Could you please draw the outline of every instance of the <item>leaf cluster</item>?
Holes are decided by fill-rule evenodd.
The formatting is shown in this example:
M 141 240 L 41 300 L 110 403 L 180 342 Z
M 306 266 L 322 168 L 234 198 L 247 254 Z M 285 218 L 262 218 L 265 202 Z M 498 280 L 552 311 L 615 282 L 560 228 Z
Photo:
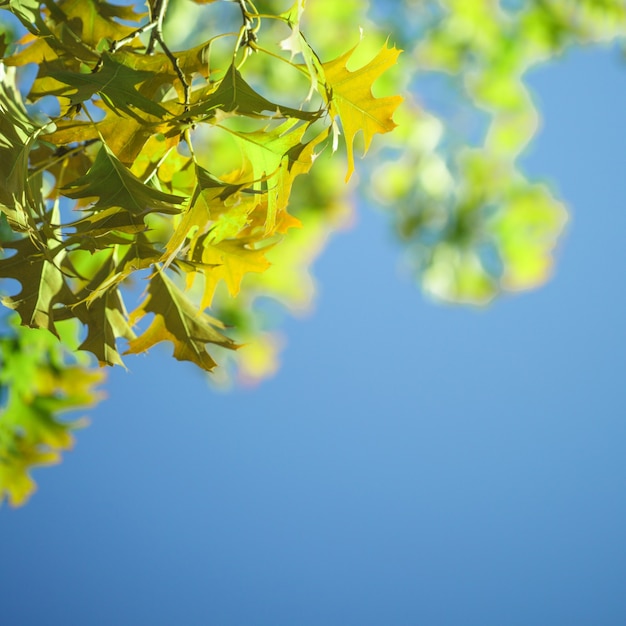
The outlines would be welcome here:
M 270 266 L 265 254 L 297 223 L 286 214 L 294 178 L 309 171 L 338 117 L 343 125 L 350 156 L 355 132 L 363 129 L 366 150 L 374 134 L 392 130 L 391 116 L 400 98 L 373 99 L 370 87 L 383 70 L 393 64 L 399 51 L 385 46 L 371 65 L 349 73 L 344 56 L 325 65 L 308 46 L 292 13 L 260 15 L 251 4 L 240 3 L 241 25 L 233 32 L 216 31 L 195 48 L 173 53 L 143 44 L 139 34 L 160 16 L 144 16 L 105 2 L 64 0 L 57 2 L 8 2 L 6 6 L 29 30 L 14 53 L 4 57 L 0 105 L 2 116 L 1 172 L 9 183 L 2 189 L 1 209 L 18 238 L 5 243 L 5 258 L 0 261 L 0 276 L 18 281 L 22 290 L 3 301 L 19 313 L 23 324 L 57 333 L 57 322 L 75 318 L 87 329 L 80 348 L 92 352 L 102 364 L 121 364 L 117 339 L 128 339 L 127 353 L 137 353 L 165 339 L 174 343 L 174 356 L 209 370 L 216 365 L 206 346 L 236 347 L 220 320 L 205 314 L 221 281 L 235 298 L 247 273 L 264 271 Z M 310 93 L 296 106 L 266 97 L 245 79 L 246 62 L 254 55 L 276 64 L 276 53 L 261 46 L 264 21 L 280 22 L 307 51 L 303 65 L 283 56 L 282 61 L 320 93 L 314 105 Z M 28 113 L 13 80 L 14 68 L 35 62 L 38 72 L 25 101 L 39 106 L 43 120 Z M 124 286 L 135 274 L 146 275 L 147 289 L 135 311 L 126 313 Z M 193 146 L 200 140 L 220 148 L 208 158 Z M 137 335 L 133 324 L 147 314 L 155 315 L 151 324 Z M 230 56 L 217 47 L 230 39 Z M 227 142 L 235 156 L 226 165 Z
M 23 326 L 3 334 L 0 410 L 0 488 L 17 504 L 33 489 L 26 472 L 33 463 L 52 459 L 70 440 L 64 435 L 55 440 L 41 424 L 70 433 L 53 412 L 96 400 L 93 373 L 81 360 L 84 395 L 73 396 L 63 381 L 51 393 L 63 406 L 45 399 L 46 411 L 15 410 L 9 406 L 38 407 L 52 387 L 37 380 L 57 380 L 69 357 L 61 345 L 89 354 L 102 365 L 122 364 L 124 354 L 142 352 L 163 341 L 172 343 L 174 357 L 211 371 L 216 380 L 227 379 L 234 362 L 244 379 L 256 379 L 277 369 L 277 342 L 257 301 L 271 296 L 295 312 L 308 306 L 314 290 L 309 267 L 332 232 L 349 221 L 355 198 L 374 200 L 386 208 L 423 290 L 444 302 L 486 304 L 501 292 L 533 288 L 550 278 L 555 246 L 567 220 L 567 210 L 546 185 L 528 178 L 518 160 L 538 128 L 539 114 L 524 81 L 527 71 L 573 45 L 612 41 L 626 35 L 626 9 L 622 0 L 471 0 L 399 0 L 393 4 L 358 0 L 294 0 L 225 1 L 150 0 L 147 11 L 102 0 L 0 0 L 0 13 L 19 25 L 0 37 L 0 284 L 6 307 L 15 311 Z M 376 151 L 360 166 L 359 187 L 355 186 L 355 151 Z M 443 107 L 431 93 L 433 74 L 443 87 Z M 31 364 L 20 385 L 11 371 L 27 371 L 17 356 Z M 359 42 L 360 26 L 368 35 Z M 10 31 L 21 31 L 16 43 Z
M 236 301 L 250 275 L 263 275 L 280 256 L 273 253 L 301 222 L 288 213 L 295 178 L 309 173 L 320 152 L 337 149 L 339 123 L 343 128 L 353 173 L 353 137 L 362 129 L 367 152 L 373 136 L 393 129 L 392 115 L 401 98 L 373 98 L 371 84 L 397 60 L 398 50 L 385 44 L 370 64 L 354 72 L 346 68 L 349 55 L 324 63 L 308 43 L 300 28 L 301 10 L 259 12 L 251 2 L 214 3 L 206 9 L 210 27 L 194 45 L 172 53 L 161 29 L 168 2 L 153 2 L 147 15 L 103 0 L 5 1 L 0 8 L 12 13 L 27 31 L 17 43 L 0 51 L 0 175 L 5 183 L 0 189 L 0 210 L 5 226 L 0 258 L 0 279 L 8 280 L 1 303 L 18 314 L 22 326 L 50 334 L 41 362 L 31 358 L 30 395 L 15 388 L 0 417 L 5 433 L 0 443 L 0 497 L 4 488 L 14 503 L 21 503 L 33 487 L 26 473 L 28 466 L 53 460 L 70 442 L 67 426 L 49 416 L 67 403 L 76 409 L 82 396 L 44 402 L 47 414 L 38 422 L 27 415 L 41 415 L 39 371 L 51 373 L 46 353 L 67 326 L 76 329 L 75 348 L 92 354 L 101 365 L 123 365 L 123 354 L 142 353 L 161 341 L 173 343 L 173 357 L 212 371 L 218 355 L 238 349 L 237 334 L 246 339 L 244 316 L 234 315 L 226 300 Z M 266 92 L 253 79 L 279 63 L 298 89 Z M 7 372 L 20 372 L 11 343 L 4 346 Z M 57 395 L 74 370 L 60 368 L 51 392 Z M 21 72 L 34 64 L 37 73 L 28 90 L 22 88 Z M 84 399 L 95 398 L 93 374 L 85 373 Z M 45 421 L 62 434 L 56 439 L 40 430 Z M 250 308 L 250 297 L 238 309 Z M 17 380 L 6 378 L 7 390 Z

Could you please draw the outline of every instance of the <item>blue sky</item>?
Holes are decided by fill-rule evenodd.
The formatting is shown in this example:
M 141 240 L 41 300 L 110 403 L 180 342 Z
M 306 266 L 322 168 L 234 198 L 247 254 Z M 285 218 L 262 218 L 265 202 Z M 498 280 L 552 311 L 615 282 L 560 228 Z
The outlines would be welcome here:
M 343 625 L 623 625 L 626 620 L 626 460 L 626 390 L 624 264 L 626 181 L 624 170 L 626 83 L 618 52 L 594 49 L 570 54 L 562 62 L 534 71 L 530 80 L 543 113 L 543 129 L 524 159 L 525 170 L 548 181 L 569 204 L 573 216 L 559 250 L 556 275 L 546 287 L 528 294 L 504 298 L 485 310 L 444 307 L 425 300 L 399 269 L 399 252 L 384 216 L 364 207 L 353 230 L 334 239 L 315 268 L 320 288 L 314 315 L 285 323 L 288 343 L 279 375 L 257 388 L 217 394 L 194 367 L 172 361 L 163 349 L 129 360 L 130 372 L 111 371 L 108 400 L 92 414 L 92 427 L 79 433 L 77 446 L 60 467 L 35 472 L 40 489 L 26 508 L 0 510 L 0 624 L 14 626 L 54 625 Z

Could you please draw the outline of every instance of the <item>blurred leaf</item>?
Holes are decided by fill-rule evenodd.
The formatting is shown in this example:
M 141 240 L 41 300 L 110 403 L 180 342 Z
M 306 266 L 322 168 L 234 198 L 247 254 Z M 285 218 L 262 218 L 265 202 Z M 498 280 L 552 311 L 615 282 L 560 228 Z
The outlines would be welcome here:
M 47 332 L 22 327 L 4 334 L 0 339 L 0 389 L 6 392 L 6 401 L 0 409 L 0 504 L 6 496 L 12 506 L 23 505 L 36 488 L 29 473 L 35 465 L 49 465 L 60 461 L 62 451 L 70 449 L 73 444 L 72 431 L 85 425 L 84 420 L 67 421 L 59 418 L 60 413 L 90 407 L 102 397 L 94 388 L 103 380 L 103 374 L 73 363 L 56 338 Z

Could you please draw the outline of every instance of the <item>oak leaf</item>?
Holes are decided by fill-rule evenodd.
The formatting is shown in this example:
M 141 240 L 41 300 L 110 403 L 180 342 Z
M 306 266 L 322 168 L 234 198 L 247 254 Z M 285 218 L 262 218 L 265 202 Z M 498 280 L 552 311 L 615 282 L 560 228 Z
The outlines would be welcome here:
M 215 115 L 215 111 L 219 109 L 226 112 L 235 111 L 240 114 L 255 117 L 264 117 L 269 113 L 281 117 L 287 116 L 310 121 L 320 118 L 320 111 L 310 112 L 296 109 L 271 102 L 258 93 L 246 82 L 233 63 L 227 70 L 218 87 L 203 100 L 193 104 L 185 116 L 192 117 L 210 117 Z
M 236 297 L 240 291 L 243 278 L 249 272 L 260 273 L 269 268 L 270 264 L 265 255 L 270 246 L 259 249 L 253 248 L 251 243 L 242 238 L 227 240 L 212 244 L 210 234 L 199 239 L 196 243 L 191 254 L 191 261 L 206 266 L 215 266 L 204 271 L 205 281 L 205 288 L 200 307 L 202 309 L 209 307 L 212 303 L 217 285 L 222 279 L 225 283 L 229 293 L 232 297 Z
M 177 286 L 162 271 L 157 270 L 150 279 L 147 299 L 131 316 L 131 320 L 138 320 L 147 313 L 154 313 L 155 317 L 146 331 L 137 338 L 129 342 L 127 353 L 142 353 L 161 341 L 171 341 L 174 346 L 174 358 L 183 361 L 190 361 L 210 372 L 217 364 L 206 350 L 206 344 L 211 343 L 225 348 L 236 349 L 236 344 L 219 331 L 224 328 L 222 323 L 197 309 Z
M 61 83 L 56 89 L 46 85 L 43 91 L 36 81 L 31 92 L 31 97 L 40 97 L 51 94 L 68 98 L 73 106 L 90 99 L 97 92 L 109 107 L 117 113 L 122 112 L 140 120 L 137 110 L 159 118 L 169 115 L 168 111 L 151 98 L 142 94 L 136 87 L 154 76 L 152 72 L 135 69 L 121 62 L 127 58 L 125 55 L 115 55 L 105 52 L 102 56 L 102 63 L 97 72 L 75 72 L 57 67 L 57 62 L 52 62 L 45 75 Z
M 323 64 L 324 77 L 326 88 L 325 98 L 329 106 L 332 117 L 339 116 L 345 136 L 348 160 L 347 182 L 354 171 L 354 160 L 353 143 L 356 134 L 362 130 L 364 141 L 364 154 L 368 151 L 374 134 L 388 132 L 397 127 L 392 117 L 395 110 L 403 100 L 401 96 L 394 96 L 375 98 L 371 91 L 372 85 L 381 74 L 395 64 L 401 51 L 394 47 L 388 48 L 386 43 L 376 56 L 366 65 L 355 71 L 348 70 L 346 66 L 357 46 L 332 61 Z
M 54 257 L 64 254 L 59 247 L 52 249 L 40 242 L 35 243 L 31 238 L 27 237 L 4 244 L 5 247 L 16 252 L 13 256 L 0 260 L 0 277 L 16 279 L 21 285 L 21 291 L 16 295 L 2 298 L 2 303 L 9 308 L 16 310 L 19 314 L 23 324 L 35 328 L 45 328 L 57 335 L 54 323 L 53 306 L 64 297 L 65 285 L 64 277 Z
M 97 155 L 93 165 L 87 173 L 61 190 L 64 196 L 76 199 L 93 198 L 98 198 L 92 209 L 105 209 L 111 207 L 118 207 L 138 216 L 151 212 L 157 212 L 174 214 L 180 212 L 180 204 L 184 201 L 183 197 L 162 192 L 144 183 L 119 161 L 107 145 L 103 144 Z

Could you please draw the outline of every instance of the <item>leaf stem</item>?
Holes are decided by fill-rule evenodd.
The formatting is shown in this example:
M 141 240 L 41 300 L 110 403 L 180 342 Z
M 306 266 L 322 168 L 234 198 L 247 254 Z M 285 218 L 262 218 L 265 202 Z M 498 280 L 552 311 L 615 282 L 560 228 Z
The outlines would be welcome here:
M 166 44 L 164 40 L 163 31 L 163 23 L 169 0 L 153 0 L 153 2 L 149 2 L 150 20 L 148 23 L 136 30 L 126 37 L 112 43 L 110 47 L 110 52 L 114 53 L 137 36 L 150 31 L 150 39 L 146 51 L 147 54 L 153 54 L 156 43 L 158 43 L 171 64 L 183 88 L 184 100 L 184 109 L 186 113 L 189 109 L 190 103 L 190 93 L 191 89 L 178 60 Z M 94 70 L 99 69 L 99 63 Z

